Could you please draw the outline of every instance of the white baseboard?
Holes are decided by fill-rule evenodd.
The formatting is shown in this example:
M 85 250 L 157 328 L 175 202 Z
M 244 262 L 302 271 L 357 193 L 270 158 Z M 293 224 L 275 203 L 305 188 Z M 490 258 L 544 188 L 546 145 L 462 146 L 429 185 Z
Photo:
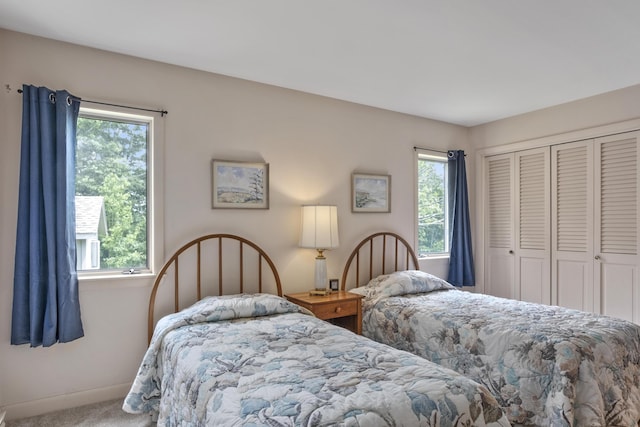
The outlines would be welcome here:
M 46 413 L 100 402 L 125 397 L 131 387 L 131 383 L 126 383 L 102 388 L 67 394 L 41 399 L 6 406 L 2 408 L 6 413 L 6 421 L 40 415 Z M 1 423 L 0 427 L 3 427 Z

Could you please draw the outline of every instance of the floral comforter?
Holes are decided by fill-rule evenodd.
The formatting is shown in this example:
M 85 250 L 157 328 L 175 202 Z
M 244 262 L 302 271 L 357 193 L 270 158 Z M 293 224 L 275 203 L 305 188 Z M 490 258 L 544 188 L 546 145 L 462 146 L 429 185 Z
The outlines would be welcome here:
M 485 388 L 461 375 L 411 354 L 387 347 L 306 314 L 304 309 L 273 295 L 257 294 L 206 299 L 179 313 L 165 317 L 158 323 L 151 343 L 123 407 L 128 413 L 156 413 L 159 426 L 249 425 L 254 426 L 309 426 L 332 425 L 357 426 L 508 426 L 509 422 L 494 398 Z
M 638 426 L 640 418 L 640 326 L 625 321 L 564 308 L 523 302 L 461 291 L 442 280 L 420 271 L 406 271 L 378 277 L 364 287 L 351 290 L 363 294 L 363 335 L 397 348 L 409 351 L 461 373 L 485 385 L 495 395 L 511 422 L 519 424 L 546 426 Z

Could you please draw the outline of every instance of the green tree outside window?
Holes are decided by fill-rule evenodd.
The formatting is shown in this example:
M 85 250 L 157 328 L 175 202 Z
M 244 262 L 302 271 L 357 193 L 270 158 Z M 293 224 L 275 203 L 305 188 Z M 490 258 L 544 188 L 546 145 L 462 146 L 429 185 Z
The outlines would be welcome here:
M 418 255 L 424 255 L 444 253 L 449 251 L 447 235 L 446 216 L 447 209 L 446 200 L 446 160 L 434 160 L 430 158 L 422 158 L 418 157 Z
M 116 269 L 147 268 L 147 155 L 149 128 L 147 123 L 129 122 L 82 116 L 78 119 L 77 134 L 76 161 L 76 196 L 103 196 L 107 223 L 107 235 L 101 236 L 100 263 L 102 269 Z

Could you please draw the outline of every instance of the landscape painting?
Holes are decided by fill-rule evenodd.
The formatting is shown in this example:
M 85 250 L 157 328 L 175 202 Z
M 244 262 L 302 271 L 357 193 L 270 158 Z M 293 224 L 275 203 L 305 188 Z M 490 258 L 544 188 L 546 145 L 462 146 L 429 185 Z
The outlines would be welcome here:
M 269 209 L 268 163 L 257 163 L 214 160 L 212 162 L 212 208 L 234 208 Z
M 352 176 L 352 212 L 391 212 L 391 175 L 375 175 L 354 173 Z

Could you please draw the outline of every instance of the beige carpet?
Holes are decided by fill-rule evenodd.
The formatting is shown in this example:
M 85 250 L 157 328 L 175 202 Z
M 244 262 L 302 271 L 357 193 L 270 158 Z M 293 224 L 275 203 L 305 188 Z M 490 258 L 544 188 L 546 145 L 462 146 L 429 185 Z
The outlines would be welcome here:
M 134 415 L 126 413 L 121 409 L 123 401 L 122 399 L 109 401 L 83 406 L 18 420 L 6 421 L 6 427 L 122 427 L 151 427 L 155 425 L 151 420 L 150 415 Z

